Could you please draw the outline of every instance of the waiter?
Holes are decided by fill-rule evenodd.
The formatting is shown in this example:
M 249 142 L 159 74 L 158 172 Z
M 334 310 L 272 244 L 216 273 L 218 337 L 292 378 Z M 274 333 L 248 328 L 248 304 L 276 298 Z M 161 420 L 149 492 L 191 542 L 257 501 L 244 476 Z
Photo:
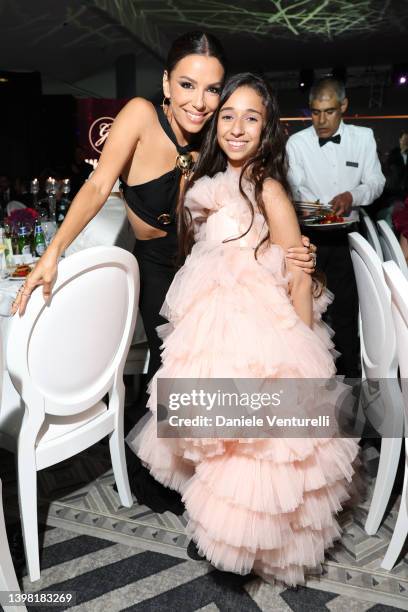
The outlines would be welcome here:
M 309 237 L 317 246 L 317 268 L 325 273 L 328 288 L 336 296 L 327 313 L 328 320 L 335 333 L 333 340 L 337 349 L 341 354 L 336 363 L 338 373 L 354 378 L 360 375 L 359 341 L 358 334 L 358 296 L 348 243 L 348 232 L 358 230 L 359 207 L 369 205 L 382 194 L 385 182 L 376 150 L 372 129 L 343 124 L 342 117 L 349 105 L 343 83 L 333 78 L 325 78 L 312 85 L 309 98 L 312 126 L 290 136 L 287 145 L 289 164 L 289 178 L 295 200 L 308 202 L 318 200 L 322 203 L 329 203 L 336 214 L 354 222 L 346 228 L 325 228 L 308 232 Z

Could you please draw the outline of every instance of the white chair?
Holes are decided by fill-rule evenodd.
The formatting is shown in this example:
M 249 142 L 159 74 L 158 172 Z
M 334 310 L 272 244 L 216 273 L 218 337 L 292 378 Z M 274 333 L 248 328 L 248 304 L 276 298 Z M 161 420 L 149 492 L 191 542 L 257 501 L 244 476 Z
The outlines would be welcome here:
M 369 535 L 376 534 L 388 503 L 395 478 L 401 450 L 403 426 L 403 400 L 397 382 L 397 366 L 396 342 L 391 311 L 391 296 L 384 279 L 381 262 L 371 246 L 358 232 L 349 233 L 350 250 L 357 284 L 361 317 L 361 352 L 364 376 L 366 380 L 363 384 L 363 395 L 362 400 L 371 402 L 366 411 L 368 419 L 382 436 L 380 458 L 376 481 L 365 528 Z M 371 398 L 369 394 L 371 388 L 370 381 L 374 381 L 375 392 Z
M 18 201 L 12 200 L 7 205 L 6 209 L 7 215 L 10 215 L 10 213 L 16 210 L 19 210 L 27 208 L 24 204 Z
M 28 571 L 31 581 L 39 580 L 40 574 L 37 517 L 37 472 L 77 454 L 108 435 L 112 464 L 121 504 L 130 508 L 132 501 L 125 460 L 123 421 L 124 397 L 123 369 L 135 325 L 139 290 L 138 266 L 134 256 L 117 247 L 96 247 L 73 255 L 60 263 L 50 305 L 45 305 L 40 288 L 34 291 L 24 316 L 14 316 L 10 324 L 7 348 L 7 364 L 11 379 L 24 403 L 25 411 L 16 442 L 19 501 Z M 0 430 L 6 429 L 10 439 L 17 428 L 11 418 L 5 423 L 0 423 Z M 101 400 L 108 392 L 109 396 L 108 406 Z
M 405 407 L 405 466 L 403 490 L 397 520 L 392 538 L 381 566 L 390 571 L 396 562 L 408 535 L 408 411 L 408 282 L 395 262 L 391 261 L 383 264 L 385 279 L 391 293 L 391 306 L 396 335 L 401 384 Z
M 119 181 L 116 182 L 111 194 L 102 208 L 67 249 L 64 255 L 69 256 L 84 249 L 96 246 L 118 246 L 133 253 L 136 238 L 128 220 L 125 207 L 125 203 L 119 192 Z M 126 361 L 124 372 L 127 376 L 147 372 L 149 354 L 142 320 L 139 314 L 137 319 L 135 332 Z
M 384 261 L 395 261 L 395 262 L 401 270 L 406 279 L 408 279 L 408 266 L 400 245 L 393 231 L 386 221 L 382 220 L 377 222 L 378 232 L 380 242 L 383 254 Z
M 8 543 L 3 511 L 2 496 L 2 484 L 0 478 L 0 591 L 4 593 L 11 592 L 19 592 L 20 589 L 15 572 L 12 560 Z M 9 605 L 4 605 L 3 608 L 6 612 L 17 612 L 20 610 L 26 610 L 26 606 L 22 605 L 17 606 Z
M 96 246 L 118 246 L 128 251 L 132 252 L 135 244 L 135 235 L 129 223 L 127 216 L 124 202 L 122 198 L 114 193 L 109 196 L 105 204 L 97 214 L 86 226 L 66 250 L 65 255 L 68 256 L 84 249 Z
M 365 230 L 367 240 L 374 250 L 378 256 L 381 262 L 383 261 L 383 254 L 380 242 L 374 222 L 364 210 L 363 208 L 360 208 L 360 220 Z

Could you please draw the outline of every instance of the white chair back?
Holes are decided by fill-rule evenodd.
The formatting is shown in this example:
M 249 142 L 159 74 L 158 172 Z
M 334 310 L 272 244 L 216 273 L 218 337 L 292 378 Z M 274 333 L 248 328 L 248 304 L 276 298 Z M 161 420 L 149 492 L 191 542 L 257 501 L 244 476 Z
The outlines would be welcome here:
M 122 506 L 130 507 L 133 503 L 127 475 L 124 443 L 123 420 L 124 395 L 123 368 L 135 325 L 139 292 L 139 277 L 136 259 L 129 253 L 117 247 L 96 247 L 75 254 L 60 263 L 50 306 L 45 305 L 40 288 L 34 291 L 29 301 L 25 315 L 12 317 L 7 346 L 7 361 L 11 380 L 25 403 L 25 414 L 18 432 L 17 455 L 19 500 L 28 572 L 32 582 L 40 578 L 39 549 L 37 527 L 37 497 L 36 472 L 81 452 L 108 435 L 113 469 Z M 108 391 L 109 395 L 108 407 L 102 399 Z
M 115 376 L 121 375 L 135 324 L 138 298 L 138 271 L 136 259 L 129 253 L 117 247 L 96 247 L 76 254 L 62 261 L 58 269 L 58 278 L 53 290 L 52 305 L 46 306 L 40 289 L 33 292 L 25 316 L 13 318 L 8 336 L 7 363 L 12 381 L 27 406 L 42 406 L 45 414 L 64 416 L 78 413 L 94 405 L 112 386 Z
M 367 378 L 384 378 L 396 376 L 397 368 L 396 345 L 393 323 L 391 315 L 391 299 L 389 290 L 385 282 L 380 260 L 371 245 L 357 232 L 349 233 L 349 241 L 351 254 L 356 280 L 360 305 L 362 338 L 360 337 L 363 367 Z
M 362 223 L 366 233 L 366 238 L 369 243 L 372 247 L 378 256 L 381 262 L 383 261 L 383 254 L 376 228 L 372 220 L 364 210 L 360 207 L 360 219 Z
M 397 469 L 400 455 L 403 429 L 403 400 L 397 381 L 397 364 L 396 341 L 391 312 L 391 296 L 385 281 L 380 260 L 371 245 L 358 233 L 350 233 L 349 238 L 350 249 L 355 274 L 360 305 L 361 321 L 361 354 L 364 375 L 368 381 L 363 385 L 360 400 L 366 406 L 365 415 L 381 436 L 381 450 L 377 476 L 365 526 L 366 531 L 370 536 L 377 532 L 389 500 Z
M 379 238 L 383 254 L 383 258 L 385 262 L 390 261 L 394 261 L 400 269 L 406 279 L 408 279 L 408 266 L 400 245 L 393 231 L 386 221 L 380 219 L 377 223 Z
M 383 265 L 385 280 L 389 288 L 391 295 L 391 308 L 395 328 L 397 352 L 401 382 L 408 381 L 408 281 L 398 266 L 394 261 L 386 261 Z M 406 431 L 408 432 L 408 426 Z
M 65 251 L 65 255 L 69 256 L 85 249 L 97 246 L 118 246 L 133 253 L 136 238 L 128 219 L 124 200 L 119 194 L 119 182 L 118 180 L 103 207 Z M 137 318 L 135 331 L 131 346 L 125 366 L 125 374 L 133 375 L 147 370 L 148 353 L 144 328 L 140 314 Z
M 404 403 L 405 427 L 405 468 L 403 489 L 396 523 L 391 541 L 381 565 L 383 569 L 391 570 L 397 561 L 408 535 L 408 281 L 398 266 L 395 261 L 387 261 L 383 266 L 385 279 L 391 293 L 391 308 L 395 327 L 402 393 Z

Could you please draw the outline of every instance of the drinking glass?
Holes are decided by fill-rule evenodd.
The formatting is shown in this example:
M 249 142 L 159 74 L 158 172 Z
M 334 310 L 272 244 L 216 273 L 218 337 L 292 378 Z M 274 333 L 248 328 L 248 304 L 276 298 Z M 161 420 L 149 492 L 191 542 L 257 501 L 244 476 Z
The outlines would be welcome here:
M 0 238 L 0 278 L 3 279 L 7 277 L 8 276 L 7 269 L 5 253 L 6 249 L 6 245 L 4 239 L 5 238 Z
M 43 221 L 41 218 L 41 224 L 43 231 L 46 243 L 47 248 L 48 247 L 53 238 L 56 233 L 57 229 L 57 225 L 55 221 Z

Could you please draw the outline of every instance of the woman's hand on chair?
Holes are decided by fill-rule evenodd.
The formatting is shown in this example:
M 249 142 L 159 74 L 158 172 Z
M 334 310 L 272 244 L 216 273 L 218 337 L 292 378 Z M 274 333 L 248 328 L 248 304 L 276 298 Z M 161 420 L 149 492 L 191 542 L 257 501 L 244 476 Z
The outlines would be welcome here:
M 24 314 L 27 303 L 34 289 L 39 286 L 42 286 L 44 301 L 49 302 L 51 295 L 51 291 L 57 275 L 57 257 L 53 251 L 48 249 L 37 263 L 32 271 L 27 277 L 23 285 L 20 289 L 15 300 L 12 305 L 11 314 L 19 312 L 20 316 Z

